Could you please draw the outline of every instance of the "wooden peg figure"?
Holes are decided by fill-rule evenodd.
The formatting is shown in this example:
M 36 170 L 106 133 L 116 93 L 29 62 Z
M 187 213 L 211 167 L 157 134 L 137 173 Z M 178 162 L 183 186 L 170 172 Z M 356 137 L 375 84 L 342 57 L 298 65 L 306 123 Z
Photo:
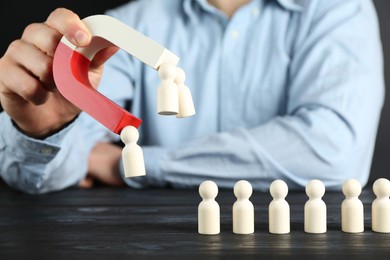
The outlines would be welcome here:
M 288 203 L 285 199 L 288 193 L 288 186 L 284 181 L 280 180 L 276 180 L 271 183 L 270 188 L 270 193 L 273 199 L 269 205 L 269 232 L 273 234 L 286 234 L 290 232 L 290 208 Z
M 327 230 L 327 210 L 326 205 L 322 198 L 325 193 L 325 186 L 321 181 L 317 180 L 311 180 L 307 185 L 305 190 L 307 195 L 310 199 L 305 203 L 304 210 L 304 231 L 308 233 L 325 233 Z
M 342 188 L 343 193 L 346 197 L 342 203 L 341 208 L 342 231 L 350 233 L 358 233 L 364 231 L 364 210 L 363 203 L 359 200 L 358 196 L 361 194 L 362 188 L 359 182 L 355 179 L 349 179 L 344 182 Z
M 163 115 L 174 115 L 178 114 L 179 110 L 179 90 L 177 85 L 174 81 L 176 77 L 177 70 L 176 66 L 166 63 L 165 63 L 160 66 L 158 70 L 160 78 L 162 82 L 158 88 L 157 105 L 158 114 Z
M 199 193 L 203 200 L 200 203 L 198 207 L 198 233 L 206 235 L 214 235 L 220 233 L 220 209 L 219 204 L 214 200 L 218 194 L 218 188 L 216 184 L 212 181 L 208 180 L 203 182 L 199 187 Z
M 233 215 L 232 217 L 233 221 L 233 233 L 238 234 L 249 234 L 254 233 L 254 207 L 252 203 L 249 199 L 252 194 L 253 190 L 251 185 L 248 181 L 240 180 L 235 184 L 234 189 L 234 194 L 238 200 L 233 204 L 233 211 L 232 209 Z
M 124 173 L 125 177 L 132 177 L 146 175 L 143 153 L 141 147 L 137 143 L 139 136 L 139 132 L 135 127 L 131 126 L 126 126 L 121 132 L 120 136 L 122 141 L 125 145 L 122 151 L 122 158 L 124 169 Z
M 390 198 L 389 200 L 390 192 L 390 181 L 384 178 L 380 178 L 374 182 L 373 187 L 373 191 L 376 197 L 372 204 L 372 231 L 376 232 L 385 233 L 390 233 Z
M 191 93 L 189 88 L 184 84 L 185 80 L 185 73 L 182 68 L 177 68 L 175 83 L 177 84 L 179 93 L 179 113 L 175 116 L 178 118 L 188 117 L 193 115 L 195 114 L 195 110 L 193 101 Z

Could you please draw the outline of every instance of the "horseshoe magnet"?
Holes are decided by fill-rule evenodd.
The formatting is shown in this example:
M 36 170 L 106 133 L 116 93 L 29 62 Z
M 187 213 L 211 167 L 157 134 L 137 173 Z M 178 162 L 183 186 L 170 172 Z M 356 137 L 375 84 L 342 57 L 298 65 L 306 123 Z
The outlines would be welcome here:
M 117 134 L 121 134 L 121 139 L 125 141 L 126 146 L 122 153 L 126 177 L 144 175 L 145 171 L 142 151 L 136 143 L 138 139 L 138 128 L 142 121 L 97 91 L 90 83 L 88 76 L 90 64 L 96 54 L 100 51 L 111 46 L 117 46 L 147 65 L 158 71 L 162 82 L 158 88 L 157 95 L 157 113 L 164 115 L 175 115 L 179 117 L 186 117 L 195 114 L 192 98 L 188 87 L 184 85 L 185 75 L 182 69 L 175 67 L 180 59 L 170 51 L 144 35 L 112 17 L 104 15 L 95 15 L 82 19 L 92 35 L 92 42 L 86 47 L 78 47 L 72 44 L 63 36 L 55 52 L 53 63 L 53 76 L 58 89 L 63 96 L 68 100 L 112 131 Z

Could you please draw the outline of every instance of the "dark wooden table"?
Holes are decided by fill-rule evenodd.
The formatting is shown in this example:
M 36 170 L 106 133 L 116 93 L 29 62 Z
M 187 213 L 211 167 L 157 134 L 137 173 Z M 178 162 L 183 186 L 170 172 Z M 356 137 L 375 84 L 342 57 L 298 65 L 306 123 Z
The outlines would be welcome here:
M 215 258 L 232 259 L 245 258 L 268 259 L 279 258 L 314 259 L 324 259 L 353 257 L 353 259 L 390 259 L 390 234 L 380 234 L 371 232 L 371 203 L 374 197 L 370 189 L 364 190 L 361 196 L 365 210 L 365 232 L 358 234 L 348 234 L 340 231 L 340 205 L 344 196 L 340 193 L 326 193 L 324 199 L 328 207 L 328 233 L 316 235 L 303 233 L 303 211 L 306 195 L 302 192 L 291 192 L 287 198 L 291 208 L 291 233 L 286 235 L 273 235 L 268 233 L 268 205 L 271 199 L 268 193 L 253 192 L 252 201 L 255 206 L 255 233 L 251 235 L 236 235 L 232 233 L 231 209 L 235 199 L 231 190 L 221 190 L 217 198 L 221 208 L 221 235 L 206 236 L 197 234 L 197 207 L 201 198 L 196 190 L 181 190 L 161 189 L 139 190 L 98 187 L 91 190 L 69 189 L 61 192 L 35 196 L 23 194 L 12 190 L 2 184 L 0 191 L 0 259 L 30 258 L 51 259 L 95 259 L 99 258 L 108 259 L 160 258 L 186 259 Z

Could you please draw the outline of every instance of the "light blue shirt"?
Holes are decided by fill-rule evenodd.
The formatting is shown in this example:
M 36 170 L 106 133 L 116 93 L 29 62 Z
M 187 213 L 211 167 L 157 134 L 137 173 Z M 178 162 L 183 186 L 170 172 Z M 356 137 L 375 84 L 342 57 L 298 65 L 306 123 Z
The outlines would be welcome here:
M 380 113 L 384 100 L 384 86 L 382 52 L 376 13 L 370 0 L 277 0 L 272 1 L 254 0 L 242 7 L 229 19 L 205 0 L 140 0 L 107 12 L 165 46 L 181 58 L 179 65 L 187 74 L 186 84 L 191 89 L 197 113 L 194 117 L 182 119 L 157 115 L 156 110 L 157 87 L 160 82 L 157 72 L 122 51 L 107 62 L 99 91 L 123 106 L 128 103 L 133 114 L 142 119 L 140 144 L 144 153 L 147 176 L 126 180 L 129 185 L 135 187 L 155 186 L 196 187 L 205 179 L 215 180 L 220 187 L 232 187 L 237 180 L 246 179 L 258 190 L 267 190 L 274 179 L 284 179 L 292 190 L 302 188 L 312 179 L 321 179 L 329 189 L 338 189 L 347 178 L 356 178 L 364 185 L 368 180 Z M 76 184 L 86 175 L 88 154 L 95 143 L 101 141 L 116 141 L 118 137 L 84 114 L 67 128 L 43 141 L 35 140 L 21 134 L 12 124 L 8 116 L 4 113 L 0 117 L 0 169 L 2 178 L 11 186 L 29 193 L 41 193 L 63 189 Z

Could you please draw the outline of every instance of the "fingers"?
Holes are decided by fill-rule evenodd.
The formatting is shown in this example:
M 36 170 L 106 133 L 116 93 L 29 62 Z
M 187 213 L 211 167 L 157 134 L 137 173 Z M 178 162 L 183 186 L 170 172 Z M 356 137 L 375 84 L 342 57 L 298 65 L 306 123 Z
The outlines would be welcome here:
M 23 41 L 30 43 L 49 56 L 53 57 L 58 43 L 63 35 L 71 42 L 75 45 L 83 47 L 89 44 L 92 37 L 89 31 L 85 25 L 76 14 L 69 10 L 62 8 L 58 8 L 50 14 L 45 23 L 34 23 L 27 26 L 23 33 L 22 38 Z
M 24 31 L 21 39 L 13 42 L 0 60 L 0 97 L 3 108 L 23 131 L 29 135 L 35 137 L 47 136 L 47 134 L 55 132 L 72 119 L 80 112 L 73 104 L 63 98 L 55 88 L 52 72 L 52 63 L 55 50 L 62 36 L 65 35 L 69 41 L 78 46 L 87 45 L 91 41 L 91 36 L 84 24 L 77 15 L 70 11 L 65 9 L 57 9 L 50 15 L 45 23 L 29 25 Z
M 34 77 L 28 73 L 26 73 L 25 69 L 17 66 L 7 66 L 7 64 L 3 65 L 5 63 L 0 63 L 0 77 L 1 81 L 0 88 L 1 94 L 14 99 L 17 99 L 18 96 L 23 99 L 36 105 L 44 104 L 48 98 L 49 92 L 42 86 L 41 82 Z
M 93 187 L 94 185 L 94 179 L 88 175 L 84 178 L 84 179 L 79 182 L 78 186 L 83 189 L 89 189 Z
M 6 53 L 12 63 L 13 62 L 16 65 L 25 69 L 27 73 L 29 73 L 41 81 L 44 86 L 49 90 L 54 88 L 54 82 L 52 74 L 52 65 L 53 59 L 41 51 L 33 45 L 26 42 L 22 40 L 17 40 L 12 43 L 9 47 Z
M 34 23 L 26 27 L 21 38 L 24 41 L 29 43 L 33 45 L 47 55 L 53 57 L 57 46 L 62 36 L 59 32 L 45 24 L 39 23 Z
M 27 26 L 23 33 L 22 38 L 13 42 L 9 47 L 5 55 L 0 61 L 1 70 L 0 73 L 0 92 L 10 97 L 18 95 L 23 99 L 37 105 L 41 104 L 47 100 L 49 94 L 46 90 L 53 90 L 55 86 L 52 73 L 52 65 L 54 52 L 63 34 L 74 44 L 80 46 L 88 44 L 91 39 L 91 35 L 86 27 L 76 14 L 66 9 L 60 8 L 52 12 L 45 23 L 37 23 Z
M 66 37 L 70 42 L 77 46 L 82 47 L 88 45 L 91 40 L 91 35 L 89 31 L 85 25 L 76 14 L 69 10 L 62 8 L 58 8 L 50 14 L 48 18 L 45 23 L 47 25 Z
M 98 181 L 104 184 L 112 186 L 122 187 L 126 186 L 120 174 L 119 165 L 122 152 L 121 148 L 109 143 L 98 143 L 93 148 L 89 157 L 88 166 L 88 170 L 89 176 Z

